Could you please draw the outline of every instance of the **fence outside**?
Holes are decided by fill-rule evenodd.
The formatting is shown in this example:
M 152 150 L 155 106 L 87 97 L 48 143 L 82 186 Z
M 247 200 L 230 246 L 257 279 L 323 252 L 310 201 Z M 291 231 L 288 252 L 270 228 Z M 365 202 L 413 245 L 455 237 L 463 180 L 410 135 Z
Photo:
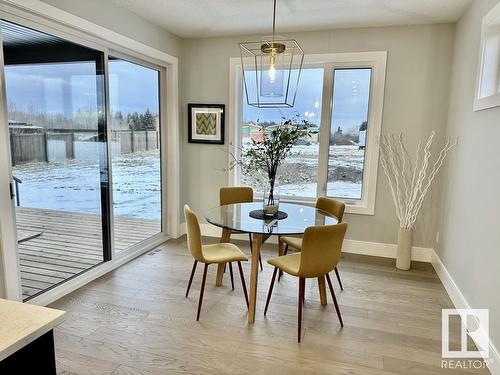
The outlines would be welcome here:
M 73 159 L 75 156 L 75 135 L 78 131 L 73 132 L 52 132 L 19 134 L 15 132 L 10 132 L 12 166 L 28 162 L 47 162 L 55 160 L 60 160 Z M 130 130 L 111 130 L 111 141 L 119 144 L 118 151 L 123 154 L 159 149 L 159 135 L 158 131 L 154 130 L 134 131 Z
M 111 141 L 118 142 L 120 145 L 119 149 L 121 153 L 129 153 L 153 150 L 159 149 L 159 142 L 158 131 L 152 130 L 139 131 L 125 130 L 117 130 L 112 132 L 112 137 Z

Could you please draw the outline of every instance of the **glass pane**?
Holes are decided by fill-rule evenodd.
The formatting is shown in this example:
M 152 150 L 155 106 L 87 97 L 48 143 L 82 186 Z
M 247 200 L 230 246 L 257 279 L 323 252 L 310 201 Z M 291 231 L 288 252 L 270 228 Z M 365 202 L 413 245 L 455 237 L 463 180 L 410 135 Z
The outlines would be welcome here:
M 332 121 L 330 132 L 329 160 L 328 171 L 327 196 L 345 198 L 358 200 L 362 198 L 362 187 L 368 125 L 368 113 L 370 94 L 371 69 L 367 68 L 355 69 L 335 69 L 334 74 L 333 103 Z
M 300 81 L 300 88 L 293 108 L 258 108 L 248 105 L 245 97 L 242 98 L 243 108 L 242 148 L 247 148 L 251 143 L 252 139 L 259 139 L 262 135 L 260 129 L 275 126 L 283 121 L 283 118 L 300 120 L 307 120 L 310 126 L 311 136 L 301 140 L 298 144 L 293 147 L 289 156 L 278 172 L 278 183 L 281 196 L 316 197 L 319 148 L 319 138 L 323 82 L 323 68 L 309 68 L 302 71 Z M 258 192 L 263 192 L 266 187 L 267 178 L 262 172 L 248 173 L 243 172 L 241 178 L 241 185 L 251 186 Z
M 106 190 L 107 186 L 106 149 L 104 134 L 104 95 L 103 54 L 56 37 L 11 23 L 2 21 L 1 26 L 3 41 L 8 116 L 12 166 L 16 197 L 16 220 L 19 249 L 22 291 L 24 299 L 37 294 L 103 261 L 103 219 L 102 210 L 106 211 Z
M 160 160 L 159 97 L 159 71 L 127 61 L 109 57 L 109 89 L 112 153 L 112 168 L 114 223 L 114 243 L 116 252 L 122 251 L 156 234 L 161 232 L 161 164 Z

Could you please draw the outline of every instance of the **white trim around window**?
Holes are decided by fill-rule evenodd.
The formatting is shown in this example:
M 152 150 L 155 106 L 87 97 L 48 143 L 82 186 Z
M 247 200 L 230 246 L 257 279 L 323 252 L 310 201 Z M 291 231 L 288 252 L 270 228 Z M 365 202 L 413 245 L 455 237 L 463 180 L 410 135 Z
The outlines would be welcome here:
M 477 111 L 500 106 L 500 47 L 498 44 L 498 39 L 500 36 L 500 2 L 494 7 L 483 17 L 481 29 L 480 49 L 477 72 L 475 96 L 473 110 Z
M 345 199 L 347 213 L 370 215 L 375 215 L 375 203 L 379 155 L 378 140 L 381 134 L 387 57 L 387 51 L 317 54 L 305 55 L 304 68 L 324 67 L 322 108 L 321 123 L 328 125 L 321 128 L 330 129 L 332 117 L 334 74 L 335 69 L 356 68 L 371 68 L 370 99 L 368 113 L 368 127 L 363 175 L 362 198 L 358 200 Z M 230 58 L 229 81 L 229 130 L 229 150 L 236 158 L 240 156 L 242 117 L 243 110 L 242 105 L 243 92 L 242 79 L 241 58 Z M 317 196 L 325 196 L 327 187 L 330 131 L 322 131 L 320 135 L 320 149 L 318 164 Z M 240 170 L 229 170 L 228 181 L 229 186 L 239 185 L 240 177 Z M 281 197 L 286 201 L 314 204 L 316 198 L 292 197 Z

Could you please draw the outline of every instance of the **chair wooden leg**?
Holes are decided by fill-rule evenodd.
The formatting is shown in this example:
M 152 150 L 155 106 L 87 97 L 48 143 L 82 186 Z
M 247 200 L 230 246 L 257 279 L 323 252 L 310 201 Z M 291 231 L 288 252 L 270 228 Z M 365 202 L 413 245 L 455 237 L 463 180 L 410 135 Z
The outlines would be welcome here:
M 327 280 L 332 297 L 337 314 L 340 322 L 342 328 L 344 326 L 339 307 L 337 301 L 332 284 L 328 273 L 325 275 Z
M 231 262 L 228 263 L 229 265 L 230 276 L 232 289 L 234 292 L 234 286 L 233 271 L 232 264 Z
M 203 274 L 201 287 L 200 291 L 199 302 L 198 304 L 197 319 L 195 320 L 199 321 L 199 318 L 201 310 L 204 292 L 206 279 L 207 274 L 208 264 L 206 263 L 204 267 L 204 271 Z
M 188 285 L 185 297 L 187 298 L 190 290 L 190 288 L 192 284 L 193 279 L 197 265 L 198 262 L 195 259 L 192 270 L 188 284 Z
M 267 313 L 267 312 L 271 297 L 274 285 L 274 284 L 278 269 L 276 266 L 274 269 L 272 278 L 270 286 L 267 297 L 264 314 L 265 316 Z
M 242 266 L 240 261 L 238 261 L 238 266 L 241 280 L 244 294 L 247 307 L 247 310 L 249 307 L 249 303 L 247 290 L 244 276 Z
M 304 277 L 304 283 L 303 281 L 304 285 L 304 290 L 302 294 L 302 299 L 304 304 L 305 302 L 305 284 L 306 280 Z
M 303 278 L 299 278 L 299 286 L 298 307 L 298 343 L 302 342 L 301 341 L 301 337 L 302 317 L 302 311 L 304 295 L 305 283 L 305 279 Z
M 287 255 L 289 245 L 287 243 L 285 246 L 284 255 Z
M 336 266 L 335 271 L 335 273 L 340 286 L 341 290 L 343 290 L 343 286 L 340 278 L 339 272 Z
M 263 269 L 262 260 L 260 252 L 259 254 L 259 258 L 260 270 L 262 271 Z

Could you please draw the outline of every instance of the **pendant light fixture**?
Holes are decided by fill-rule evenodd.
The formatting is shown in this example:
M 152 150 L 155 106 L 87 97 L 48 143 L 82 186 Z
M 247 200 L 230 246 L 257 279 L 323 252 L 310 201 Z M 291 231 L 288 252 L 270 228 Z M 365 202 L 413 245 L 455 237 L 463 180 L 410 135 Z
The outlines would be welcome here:
M 245 92 L 248 104 L 260 108 L 270 108 L 293 107 L 294 105 L 304 57 L 304 53 L 296 40 L 280 38 L 275 35 L 276 21 L 276 0 L 273 0 L 273 17 L 272 36 L 257 42 L 240 42 L 240 50 Z

